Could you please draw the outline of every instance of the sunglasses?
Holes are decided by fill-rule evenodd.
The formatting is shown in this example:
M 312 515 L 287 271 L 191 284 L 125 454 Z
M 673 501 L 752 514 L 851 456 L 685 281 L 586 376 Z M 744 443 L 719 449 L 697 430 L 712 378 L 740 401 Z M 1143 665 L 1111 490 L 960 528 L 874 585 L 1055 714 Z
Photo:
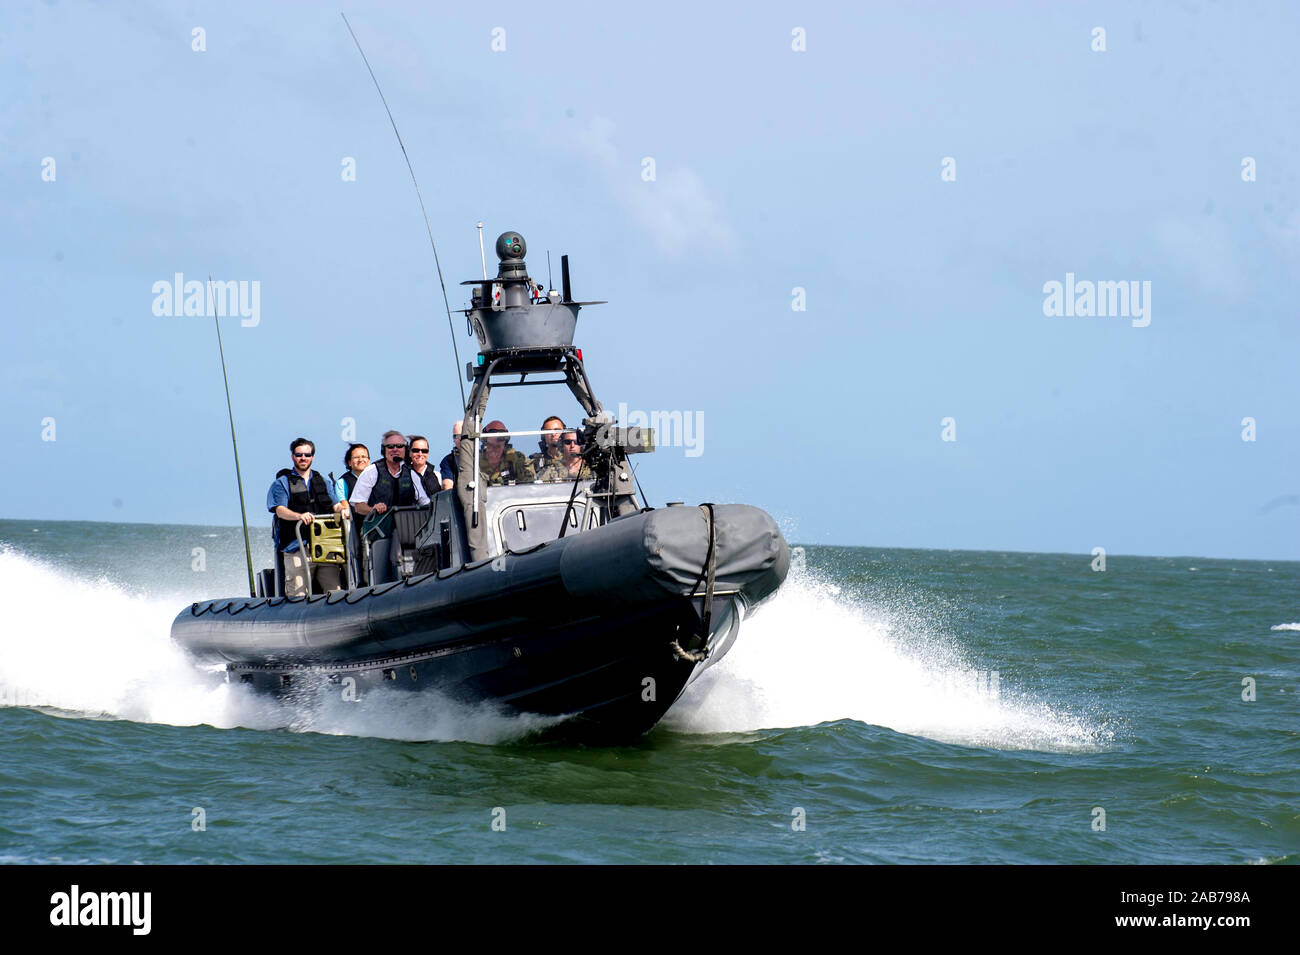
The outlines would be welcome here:
M 310 458 L 314 457 L 314 453 L 307 453 L 293 452 L 293 457 L 298 458 Z
M 571 445 L 576 446 L 580 443 L 578 440 L 570 439 L 564 439 L 561 443 L 565 445 Z
M 407 446 L 404 444 L 384 444 L 383 446 L 385 450 L 402 449 Z
M 429 448 L 411 448 L 411 453 L 414 454 L 418 453 L 421 454 L 429 454 Z

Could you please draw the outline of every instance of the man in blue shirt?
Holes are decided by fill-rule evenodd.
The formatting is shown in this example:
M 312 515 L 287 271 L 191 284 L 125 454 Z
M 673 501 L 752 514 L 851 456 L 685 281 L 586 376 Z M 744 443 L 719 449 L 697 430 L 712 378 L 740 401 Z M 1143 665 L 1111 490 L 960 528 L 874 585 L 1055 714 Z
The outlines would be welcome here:
M 290 445 L 293 467 L 279 472 L 268 491 L 266 508 L 274 515 L 272 532 L 277 554 L 277 563 L 282 570 L 285 596 L 304 596 L 311 592 L 323 592 L 340 588 L 340 567 L 310 563 L 300 551 L 295 530 L 296 523 L 311 526 L 314 514 L 341 513 L 347 509 L 347 503 L 339 500 L 333 488 L 311 467 L 315 453 L 314 443 L 305 438 L 297 438 Z M 315 587 L 309 585 L 308 572 L 313 575 Z
M 439 467 L 439 474 L 441 481 L 441 487 L 444 491 L 454 488 L 457 471 L 457 452 L 460 441 L 462 429 L 462 420 L 456 420 L 453 425 L 452 444 L 452 450 L 441 461 Z

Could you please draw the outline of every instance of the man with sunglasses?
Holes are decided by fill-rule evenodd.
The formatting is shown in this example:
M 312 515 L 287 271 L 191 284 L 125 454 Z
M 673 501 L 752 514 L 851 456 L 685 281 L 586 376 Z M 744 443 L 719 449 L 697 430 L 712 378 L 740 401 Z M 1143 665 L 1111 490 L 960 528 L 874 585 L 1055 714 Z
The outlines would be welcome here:
M 358 479 L 349 500 L 358 514 L 365 518 L 385 515 L 391 508 L 415 505 L 426 506 L 431 502 L 422 481 L 406 462 L 406 452 L 409 442 L 402 432 L 390 430 L 381 437 L 383 460 L 367 468 Z M 388 526 L 392 522 L 385 519 L 375 523 L 368 520 L 361 531 L 370 542 L 370 577 L 373 584 L 381 584 L 394 579 L 392 535 Z M 428 447 L 427 441 L 421 441 L 424 447 Z
M 390 429 L 381 439 L 383 461 L 370 465 L 358 479 L 349 499 L 357 513 L 364 518 L 372 514 L 384 515 L 389 508 L 416 505 L 425 506 L 431 503 L 422 481 L 414 474 L 405 460 L 408 441 L 402 432 Z M 429 444 L 424 440 L 426 451 Z
M 538 473 L 537 482 L 542 483 L 570 482 L 576 479 L 583 480 L 594 480 L 594 473 L 581 456 L 581 447 L 577 432 L 572 430 L 561 432 L 559 445 L 560 449 L 560 457 L 548 464 Z
M 508 437 L 491 437 L 495 433 L 509 431 L 501 420 L 493 420 L 484 430 L 479 464 L 480 476 L 486 486 L 529 483 L 534 483 L 536 475 L 527 458 L 520 452 L 510 447 Z
M 312 468 L 315 454 L 314 443 L 305 438 L 297 438 L 290 445 L 293 467 L 279 471 L 267 494 L 267 508 L 274 516 L 272 532 L 277 554 L 277 562 L 282 569 L 285 596 L 301 596 L 309 593 L 308 577 L 309 567 L 316 581 L 316 592 L 339 589 L 341 577 L 339 566 L 311 565 L 299 551 L 295 524 L 311 525 L 314 514 L 341 513 L 347 509 L 321 475 Z

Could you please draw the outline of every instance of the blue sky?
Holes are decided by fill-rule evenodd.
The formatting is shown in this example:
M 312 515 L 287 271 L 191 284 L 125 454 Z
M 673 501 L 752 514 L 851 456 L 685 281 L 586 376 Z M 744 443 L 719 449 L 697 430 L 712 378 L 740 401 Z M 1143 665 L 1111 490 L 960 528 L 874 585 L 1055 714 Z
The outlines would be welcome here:
M 547 251 L 571 255 L 575 295 L 611 303 L 582 311 L 577 337 L 604 405 L 703 416 L 698 457 L 671 446 L 637 462 L 650 501 L 747 500 L 776 514 L 792 542 L 1300 559 L 1300 436 L 1295 385 L 1300 204 L 1295 5 L 1158 4 L 825 5 L 454 7 L 391 4 L 343 6 L 382 84 L 421 183 L 454 308 L 480 269 L 475 224 L 527 237 L 532 275 L 545 279 Z M 152 284 L 176 274 L 260 283 L 259 323 L 222 320 L 250 517 L 264 531 L 261 500 L 294 435 L 314 438 L 323 470 L 340 470 L 345 418 L 373 448 L 386 427 L 427 433 L 440 448 L 461 401 L 441 294 L 411 181 L 372 83 L 334 6 L 314 3 L 56 4 L 0 6 L 0 237 L 3 433 L 16 465 L 34 475 L 4 508 L 4 517 L 233 524 L 239 516 L 212 318 L 154 316 Z M 1044 283 L 1080 280 L 1151 282 L 1151 320 L 1044 315 Z M 492 410 L 516 429 L 577 408 L 561 389 L 498 391 Z M 476 351 L 454 312 L 462 363 Z M 342 179 L 344 157 L 356 159 L 356 181 Z M 792 310 L 795 287 L 806 290 L 806 311 Z

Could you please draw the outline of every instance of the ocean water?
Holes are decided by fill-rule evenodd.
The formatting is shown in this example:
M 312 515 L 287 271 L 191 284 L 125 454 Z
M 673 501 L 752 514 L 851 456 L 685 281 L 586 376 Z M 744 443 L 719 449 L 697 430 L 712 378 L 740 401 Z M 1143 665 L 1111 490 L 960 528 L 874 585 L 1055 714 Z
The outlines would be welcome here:
M 1100 573 L 1087 555 L 806 547 L 806 564 L 745 625 L 734 651 L 685 694 L 661 725 L 635 745 L 604 750 L 535 742 L 536 721 L 452 704 L 434 693 L 372 692 L 357 703 L 307 710 L 261 698 L 192 661 L 168 641 L 171 618 L 191 600 L 246 591 L 242 540 L 238 529 L 0 520 L 0 862 L 155 863 L 560 862 L 783 863 L 1297 863 L 1300 849 L 1300 562 L 1109 556 Z

